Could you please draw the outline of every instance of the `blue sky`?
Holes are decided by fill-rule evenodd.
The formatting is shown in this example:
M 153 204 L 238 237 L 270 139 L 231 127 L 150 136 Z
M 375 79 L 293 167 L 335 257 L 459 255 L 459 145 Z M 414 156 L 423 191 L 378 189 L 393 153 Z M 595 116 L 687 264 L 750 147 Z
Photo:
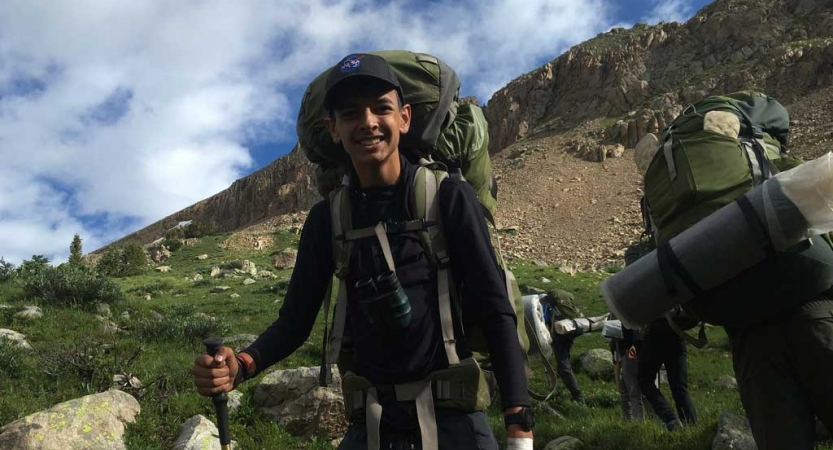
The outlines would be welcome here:
M 0 195 L 0 256 L 15 263 L 41 253 L 58 262 L 66 260 L 73 234 L 80 234 L 87 252 L 216 193 L 287 152 L 295 144 L 295 120 L 301 95 L 307 83 L 325 68 L 350 52 L 399 48 L 432 53 L 449 63 L 461 75 L 464 95 L 476 95 L 482 103 L 512 79 L 557 57 L 571 46 L 616 26 L 629 26 L 636 22 L 685 21 L 708 2 L 701 0 L 464 0 L 434 0 L 427 2 L 356 0 L 255 0 L 232 2 L 218 0 L 76 1 L 5 0 L 0 6 Z

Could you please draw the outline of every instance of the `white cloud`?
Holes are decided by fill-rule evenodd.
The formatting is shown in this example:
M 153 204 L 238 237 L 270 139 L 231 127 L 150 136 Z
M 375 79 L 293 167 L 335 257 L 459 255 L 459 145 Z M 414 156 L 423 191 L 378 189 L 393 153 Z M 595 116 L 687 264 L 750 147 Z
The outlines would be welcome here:
M 654 0 L 652 9 L 642 18 L 642 22 L 649 24 L 656 24 L 660 22 L 670 22 L 674 21 L 682 23 L 686 21 L 696 12 L 688 0 Z
M 11 0 L 0 5 L 0 181 L 0 255 L 16 262 L 37 252 L 63 260 L 73 234 L 80 233 L 87 251 L 220 191 L 255 168 L 247 143 L 268 140 L 292 141 L 300 92 L 313 77 L 349 51 L 404 48 L 438 54 L 460 73 L 468 93 L 475 93 L 484 103 L 494 91 L 518 76 L 557 56 L 567 48 L 607 28 L 613 21 L 606 0 L 437 1 L 420 4 L 400 0 L 384 3 L 365 0 L 260 0 L 246 1 L 39 2 Z

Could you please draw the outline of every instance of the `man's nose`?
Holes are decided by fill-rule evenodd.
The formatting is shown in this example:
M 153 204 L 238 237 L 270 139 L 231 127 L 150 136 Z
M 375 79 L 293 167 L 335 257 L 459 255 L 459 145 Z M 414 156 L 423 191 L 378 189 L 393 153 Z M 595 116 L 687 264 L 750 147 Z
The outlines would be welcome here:
M 369 108 L 363 110 L 361 124 L 362 128 L 370 129 L 374 129 L 378 127 L 378 116 Z

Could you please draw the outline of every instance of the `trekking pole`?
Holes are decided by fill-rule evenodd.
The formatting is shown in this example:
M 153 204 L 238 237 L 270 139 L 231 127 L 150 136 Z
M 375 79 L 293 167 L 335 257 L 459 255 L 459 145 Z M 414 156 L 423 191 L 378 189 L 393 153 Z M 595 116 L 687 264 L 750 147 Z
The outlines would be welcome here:
M 215 408 L 217 419 L 217 425 L 219 432 L 219 437 L 221 450 L 231 450 L 229 431 L 228 414 L 228 410 L 227 406 L 228 398 L 226 392 L 221 392 L 212 396 L 212 402 Z M 208 338 L 203 341 L 206 348 L 206 353 L 213 358 L 223 343 L 223 338 Z

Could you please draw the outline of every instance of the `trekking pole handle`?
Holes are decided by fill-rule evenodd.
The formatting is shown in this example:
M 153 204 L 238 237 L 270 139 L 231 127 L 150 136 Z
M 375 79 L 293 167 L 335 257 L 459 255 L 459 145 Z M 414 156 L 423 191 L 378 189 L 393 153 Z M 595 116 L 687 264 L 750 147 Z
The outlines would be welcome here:
M 229 431 L 228 412 L 227 404 L 228 398 L 226 392 L 221 392 L 212 396 L 212 402 L 214 405 L 217 418 L 217 424 L 221 450 L 231 450 Z M 206 349 L 206 353 L 213 358 L 217 353 L 223 342 L 223 338 L 208 338 L 203 341 Z

